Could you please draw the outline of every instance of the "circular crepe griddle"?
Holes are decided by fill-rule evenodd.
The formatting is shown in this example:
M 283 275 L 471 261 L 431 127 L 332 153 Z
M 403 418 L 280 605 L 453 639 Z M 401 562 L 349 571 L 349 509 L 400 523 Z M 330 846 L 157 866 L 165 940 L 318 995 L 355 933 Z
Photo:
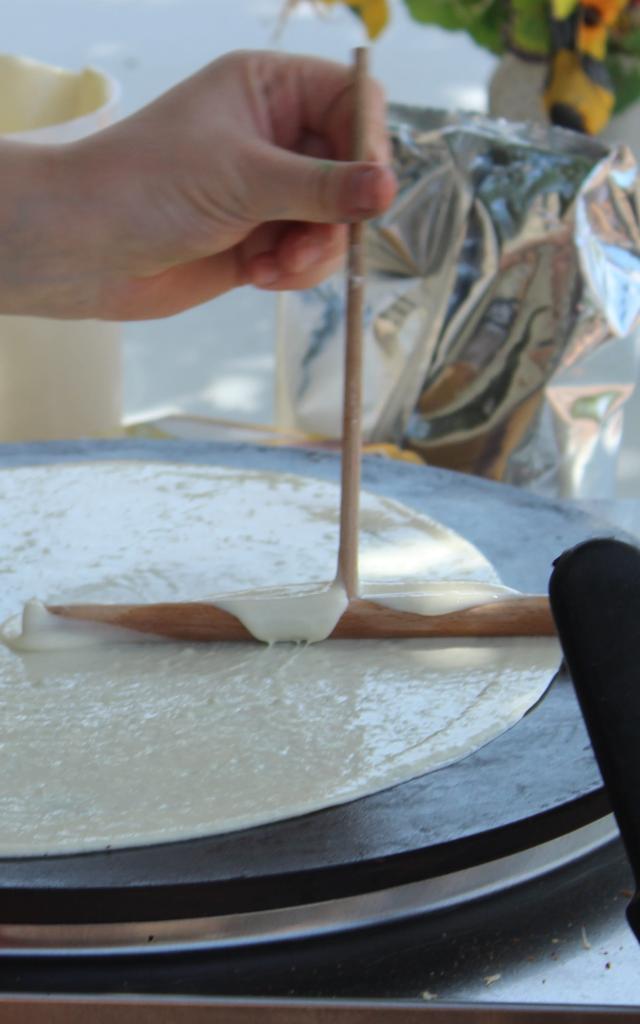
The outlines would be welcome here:
M 606 816 L 609 807 L 571 684 L 561 673 L 540 703 L 514 727 L 461 762 L 351 803 L 278 823 L 214 837 L 106 852 L 0 860 L 0 924 L 71 924 L 168 920 L 252 913 L 355 896 L 468 869 L 555 839 Z M 564 549 L 589 536 L 613 531 L 571 506 L 538 498 L 528 493 L 459 474 L 368 457 L 363 464 L 363 488 L 397 500 L 444 523 L 472 541 L 493 562 L 505 584 L 527 591 L 545 591 L 553 559 Z M 296 473 L 334 481 L 339 480 L 339 458 L 318 452 L 197 443 L 123 441 L 0 446 L 0 468 L 109 459 L 161 461 Z

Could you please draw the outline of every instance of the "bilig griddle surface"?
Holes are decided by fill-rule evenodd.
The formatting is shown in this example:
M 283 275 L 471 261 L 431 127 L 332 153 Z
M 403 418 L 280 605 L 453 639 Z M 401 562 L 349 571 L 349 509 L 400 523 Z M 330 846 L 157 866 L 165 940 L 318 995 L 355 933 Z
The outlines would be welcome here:
M 541 702 L 512 729 L 459 763 L 348 804 L 279 823 L 215 837 L 101 853 L 1 860 L 0 865 L 0 922 L 27 924 L 153 921 L 245 913 L 338 899 L 427 879 L 494 860 L 565 834 L 608 814 L 608 804 L 571 685 L 561 674 Z M 587 537 L 613 531 L 573 507 L 468 476 L 368 457 L 363 466 L 363 488 L 399 501 L 452 527 L 473 542 L 494 564 L 505 583 L 526 591 L 545 591 L 552 562 L 561 551 Z M 144 460 L 297 473 L 338 482 L 340 461 L 334 455 L 316 452 L 198 443 L 124 441 L 0 446 L 0 468 L 97 460 Z

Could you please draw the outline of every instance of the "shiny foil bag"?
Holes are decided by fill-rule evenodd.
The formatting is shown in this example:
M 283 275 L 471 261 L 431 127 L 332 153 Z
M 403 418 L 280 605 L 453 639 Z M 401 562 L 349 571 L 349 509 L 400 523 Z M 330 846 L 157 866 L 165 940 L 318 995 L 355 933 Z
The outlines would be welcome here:
M 400 190 L 392 208 L 368 228 L 363 422 L 366 441 L 393 443 L 414 450 L 430 464 L 485 476 L 554 496 L 603 498 L 613 493 L 624 405 L 635 383 L 634 332 L 640 316 L 640 192 L 635 162 L 626 147 L 610 151 L 594 140 L 559 130 L 396 106 L 392 111 L 391 131 Z M 345 313 L 344 281 L 341 274 L 311 290 L 287 295 L 282 303 L 278 336 L 278 426 L 318 438 L 339 438 Z

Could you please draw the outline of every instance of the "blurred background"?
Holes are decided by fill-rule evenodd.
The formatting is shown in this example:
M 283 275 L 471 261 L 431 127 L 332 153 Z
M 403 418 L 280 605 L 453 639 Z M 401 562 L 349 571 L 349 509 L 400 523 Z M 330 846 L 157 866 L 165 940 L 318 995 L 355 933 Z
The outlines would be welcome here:
M 306 1 L 296 5 L 276 40 L 276 30 L 282 8 L 282 0 L 19 0 L 15 0 L 3 10 L 2 50 L 75 69 L 88 64 L 105 70 L 120 82 L 122 89 L 121 114 L 125 116 L 223 52 L 239 48 L 279 48 L 347 61 L 352 47 L 364 41 L 364 32 L 358 21 L 340 3 L 320 14 Z M 127 421 L 179 412 L 264 424 L 273 423 L 276 317 L 276 298 L 245 288 L 202 307 L 164 321 L 125 324 L 124 329 L 124 410 Z M 486 110 L 489 81 L 497 60 L 460 31 L 454 33 L 412 22 L 403 4 L 394 4 L 392 23 L 373 46 L 372 67 L 393 101 L 451 109 Z M 640 401 L 636 395 L 627 408 L 618 477 L 618 497 L 640 497 Z

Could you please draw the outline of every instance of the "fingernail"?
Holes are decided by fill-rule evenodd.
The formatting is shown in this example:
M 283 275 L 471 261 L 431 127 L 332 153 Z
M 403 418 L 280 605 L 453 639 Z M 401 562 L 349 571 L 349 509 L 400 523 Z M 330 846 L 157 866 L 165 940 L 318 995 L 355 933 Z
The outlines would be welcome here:
M 376 168 L 368 168 L 355 174 L 350 182 L 351 198 L 351 210 L 355 216 L 364 216 L 377 212 L 379 199 L 378 194 L 378 187 L 381 171 Z
M 274 284 L 279 276 L 277 269 L 273 263 L 267 262 L 256 264 L 251 273 L 251 279 L 253 284 L 258 287 L 267 287 Z

